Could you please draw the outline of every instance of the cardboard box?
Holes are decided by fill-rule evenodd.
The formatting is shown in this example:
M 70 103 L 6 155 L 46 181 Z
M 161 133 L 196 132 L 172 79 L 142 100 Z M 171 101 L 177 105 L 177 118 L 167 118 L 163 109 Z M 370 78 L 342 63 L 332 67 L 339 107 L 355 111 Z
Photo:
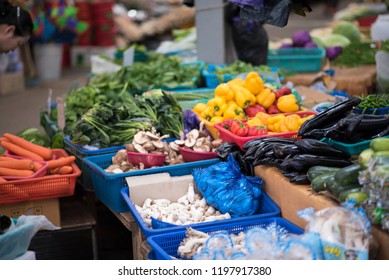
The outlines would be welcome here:
M 307 110 L 311 110 L 318 104 L 324 102 L 333 102 L 335 101 L 335 97 L 331 95 L 325 93 L 321 91 L 315 90 L 305 86 L 296 86 L 295 88 L 300 95 L 302 99 L 302 105 L 303 107 L 309 109 Z
M 61 226 L 60 217 L 60 209 L 59 198 L 55 198 L 53 199 L 39 200 L 7 204 L 0 204 L 0 214 L 6 215 L 13 218 L 16 218 L 22 215 L 43 215 L 56 226 Z
M 5 95 L 17 92 L 19 92 L 23 91 L 25 87 L 24 82 L 24 75 L 22 71 L 19 72 L 7 73 L 3 75 L 0 75 L 0 95 Z

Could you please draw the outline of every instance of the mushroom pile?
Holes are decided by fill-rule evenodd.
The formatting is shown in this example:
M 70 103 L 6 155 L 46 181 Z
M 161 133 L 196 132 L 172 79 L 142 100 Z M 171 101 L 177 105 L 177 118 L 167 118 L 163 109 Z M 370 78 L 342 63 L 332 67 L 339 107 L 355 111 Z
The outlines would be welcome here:
M 105 169 L 104 171 L 108 173 L 115 174 L 126 172 L 139 170 L 143 170 L 144 168 L 144 164 L 140 162 L 139 166 L 136 166 L 128 162 L 128 158 L 127 151 L 124 149 L 120 149 L 112 158 L 112 164 Z
M 160 134 L 156 132 L 154 126 L 151 131 L 139 131 L 134 137 L 133 141 L 125 146 L 126 150 L 132 152 L 138 152 L 144 154 L 149 154 L 147 153 L 156 154 L 164 154 L 168 155 L 165 160 L 165 164 L 170 165 L 176 164 L 184 162 L 181 156 L 177 151 L 172 148 L 170 144 L 163 140 L 170 137 L 168 134 L 160 136 Z
M 202 198 L 199 194 L 195 194 L 194 189 L 194 184 L 190 183 L 188 187 L 187 193 L 183 196 L 177 199 L 177 202 L 171 202 L 167 199 L 154 199 L 148 198 L 144 201 L 143 206 L 135 205 L 135 207 L 146 224 L 151 228 L 151 217 L 160 221 L 177 225 L 185 225 L 202 222 L 230 219 L 231 217 L 228 213 L 222 214 L 206 202 L 205 198 Z
M 221 139 L 214 140 L 212 141 L 210 136 L 202 130 L 200 124 L 200 129 L 193 129 L 185 135 L 182 132 L 180 139 L 176 140 L 170 144 L 174 145 L 171 147 L 177 151 L 179 151 L 178 146 L 187 148 L 194 151 L 199 152 L 215 152 L 218 147 L 223 143 Z

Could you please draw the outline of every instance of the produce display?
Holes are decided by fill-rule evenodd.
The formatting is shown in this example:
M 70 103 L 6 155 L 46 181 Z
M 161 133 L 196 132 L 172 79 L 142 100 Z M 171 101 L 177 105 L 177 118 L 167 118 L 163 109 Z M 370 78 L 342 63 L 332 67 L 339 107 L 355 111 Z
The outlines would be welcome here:
M 215 88 L 215 97 L 209 100 L 207 104 L 199 103 L 194 106 L 193 111 L 202 118 L 214 124 L 219 123 L 227 119 L 245 119 L 249 117 L 253 117 L 259 112 L 263 112 L 271 114 L 280 113 L 290 113 L 300 111 L 301 101 L 297 94 L 293 94 L 291 89 L 284 87 L 275 90 L 267 86 L 257 72 L 250 72 L 244 80 L 239 78 L 234 79 L 226 83 L 222 83 Z
M 114 106 L 107 103 L 97 103 L 85 113 L 81 117 L 73 126 L 68 128 L 71 142 L 75 144 L 95 146 L 100 148 L 123 145 L 130 142 L 138 131 L 145 130 L 150 130 L 153 125 L 161 134 L 168 134 L 172 137 L 178 137 L 183 128 L 183 114 L 182 109 L 177 102 L 174 97 L 164 92 L 159 94 L 145 95 L 133 97 L 128 94 L 127 101 L 119 106 Z

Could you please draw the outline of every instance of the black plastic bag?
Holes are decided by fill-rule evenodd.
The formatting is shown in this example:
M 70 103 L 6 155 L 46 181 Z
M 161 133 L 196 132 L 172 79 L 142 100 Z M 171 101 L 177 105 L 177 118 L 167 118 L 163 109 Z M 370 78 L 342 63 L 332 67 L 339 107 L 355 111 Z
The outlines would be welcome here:
M 274 0 L 270 1 L 266 0 L 264 2 L 264 6 L 262 7 L 245 6 L 241 8 L 240 14 L 241 18 L 249 20 L 253 20 L 260 23 L 264 23 L 280 27 L 283 27 L 287 25 L 289 16 L 292 6 L 292 1 L 288 0 Z
M 255 66 L 266 65 L 267 61 L 268 45 L 269 40 L 268 35 L 266 31 L 260 22 L 245 19 L 237 17 L 232 18 L 232 39 L 234 44 L 238 59 L 247 63 L 249 63 Z

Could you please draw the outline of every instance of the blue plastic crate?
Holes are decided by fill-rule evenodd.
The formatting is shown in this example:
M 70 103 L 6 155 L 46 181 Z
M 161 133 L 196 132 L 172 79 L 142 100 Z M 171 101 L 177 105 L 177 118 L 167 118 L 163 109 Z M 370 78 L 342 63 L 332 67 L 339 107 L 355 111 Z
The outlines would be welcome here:
M 205 82 L 208 88 L 215 88 L 221 83 L 218 79 L 216 73 L 216 69 L 219 68 L 224 68 L 227 66 L 223 64 L 209 64 L 208 67 L 204 67 L 203 71 L 202 69 L 202 74 L 205 78 Z M 261 77 L 266 83 L 270 83 L 278 85 L 281 85 L 281 79 L 278 75 L 278 69 L 273 67 L 269 73 L 263 72 L 259 73 Z M 223 81 L 221 82 L 227 82 L 231 80 L 240 75 L 224 74 L 223 77 Z
M 224 230 L 231 234 L 237 234 L 240 232 L 245 232 L 252 228 L 259 227 L 263 228 L 273 223 L 283 228 L 290 233 L 295 234 L 303 234 L 303 230 L 292 223 L 280 217 L 263 218 L 257 217 L 251 217 L 253 218 L 242 221 L 231 221 L 228 223 L 220 224 L 206 223 L 194 225 L 191 228 L 210 234 L 217 231 Z M 185 233 L 187 229 L 183 228 L 180 228 L 175 231 L 167 233 L 155 235 L 147 238 L 147 242 L 151 247 L 153 252 L 152 256 L 159 260 L 172 260 L 173 258 L 182 259 L 177 253 L 177 250 L 180 244 L 186 237 Z
M 103 155 L 87 157 L 83 159 L 84 163 L 91 169 L 92 184 L 93 184 L 96 196 L 108 207 L 115 212 L 128 212 L 129 210 L 128 204 L 124 201 L 121 194 L 121 189 L 126 186 L 127 188 L 126 177 L 162 173 L 166 172 L 173 176 L 190 175 L 194 169 L 204 168 L 219 162 L 219 159 L 214 159 L 166 166 L 151 168 L 135 171 L 126 172 L 118 174 L 111 174 L 103 171 L 112 164 L 112 158 L 116 153 L 112 153 L 110 154 L 103 154 Z
M 165 223 L 161 223 L 157 220 L 155 220 L 158 228 L 150 228 L 143 220 L 129 196 L 129 192 L 127 187 L 121 189 L 121 194 L 124 200 L 128 206 L 131 213 L 143 234 L 147 237 L 158 234 L 174 231 L 181 228 L 191 227 L 196 224 L 182 226 L 178 226 L 173 224 Z M 258 213 L 250 216 L 242 217 L 236 217 L 226 220 L 208 222 L 216 225 L 220 224 L 229 223 L 232 221 L 241 221 L 250 220 L 259 217 L 263 218 L 280 216 L 281 210 L 273 200 L 264 192 L 263 192 L 261 196 L 259 206 Z
M 59 130 L 57 124 L 57 122 L 55 121 L 50 120 L 49 116 L 47 111 L 41 111 L 40 114 L 40 124 L 43 128 L 47 135 L 52 139 L 54 136 Z
M 80 177 L 78 177 L 78 183 L 83 186 L 84 190 L 93 191 L 94 188 L 91 176 L 91 168 L 82 160 L 86 157 L 116 152 L 119 150 L 124 148 L 124 146 L 117 146 L 99 149 L 93 150 L 86 149 L 79 145 L 74 144 L 70 141 L 69 137 L 65 137 L 64 146 L 65 150 L 70 154 L 68 155 L 74 155 L 76 158 L 75 162 L 82 172 Z
M 325 49 L 321 48 L 292 48 L 288 49 L 270 49 L 268 52 L 267 61 L 267 65 L 271 67 L 276 67 L 285 70 L 289 72 L 316 72 L 320 71 L 325 55 Z

